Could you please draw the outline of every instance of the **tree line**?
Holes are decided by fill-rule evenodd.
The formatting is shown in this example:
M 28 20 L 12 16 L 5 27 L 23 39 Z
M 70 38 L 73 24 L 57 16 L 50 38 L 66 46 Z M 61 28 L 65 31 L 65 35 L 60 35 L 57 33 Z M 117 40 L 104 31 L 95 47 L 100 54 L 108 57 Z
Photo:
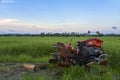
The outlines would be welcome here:
M 95 34 L 91 34 L 91 32 L 89 31 L 86 33 L 82 33 L 74 32 L 66 33 L 68 32 L 62 33 L 54 33 L 50 32 L 48 33 L 42 32 L 38 34 L 16 34 L 18 33 L 14 34 L 0 34 L 0 36 L 21 36 L 19 37 L 24 36 L 34 36 L 47 37 L 72 37 L 73 36 L 78 37 L 91 36 L 96 37 L 109 36 L 120 36 L 120 34 L 113 34 L 115 33 L 109 34 L 105 34 L 101 33 L 98 31 L 97 30 Z

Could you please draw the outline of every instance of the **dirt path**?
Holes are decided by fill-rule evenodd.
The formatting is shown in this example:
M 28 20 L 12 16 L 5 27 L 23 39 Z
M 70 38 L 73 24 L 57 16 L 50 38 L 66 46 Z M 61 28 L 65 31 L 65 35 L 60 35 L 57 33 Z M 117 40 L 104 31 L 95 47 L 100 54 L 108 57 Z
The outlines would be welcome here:
M 55 80 L 55 77 L 53 76 L 56 76 L 56 79 L 58 80 L 58 77 L 62 74 L 58 72 L 58 68 L 53 68 L 47 69 L 36 71 L 29 71 L 24 68 L 23 69 L 23 64 L 21 63 L 0 63 L 0 80 L 24 80 L 28 79 L 32 80 L 30 78 L 34 79 L 41 78 L 44 76 L 45 78 L 45 80 L 48 80 L 54 77 L 54 78 L 54 80 Z

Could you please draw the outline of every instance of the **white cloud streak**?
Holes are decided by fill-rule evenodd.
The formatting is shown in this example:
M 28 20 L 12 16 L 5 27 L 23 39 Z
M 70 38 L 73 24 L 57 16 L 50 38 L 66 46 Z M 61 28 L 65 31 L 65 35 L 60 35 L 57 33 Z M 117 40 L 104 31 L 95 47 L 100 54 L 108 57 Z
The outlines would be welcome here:
M 35 33 L 48 32 L 50 31 L 51 32 L 55 30 L 55 29 L 50 28 L 49 29 L 47 25 L 42 25 L 44 24 L 38 25 L 36 25 L 24 22 L 20 21 L 20 20 L 8 18 L 9 19 L 0 19 L 0 28 L 1 32 L 12 33 Z
M 119 28 L 115 30 L 112 29 L 112 25 L 110 28 L 110 25 L 101 25 L 85 24 L 70 23 L 56 24 L 36 24 L 38 25 L 34 24 L 25 22 L 20 21 L 20 20 L 8 18 L 9 19 L 0 19 L 0 34 L 1 32 L 8 33 L 34 33 L 49 32 L 57 33 L 70 32 L 76 32 L 83 33 L 88 32 L 89 29 L 91 32 L 101 31 L 99 32 L 106 33 L 120 33 L 119 24 L 117 27 Z
M 15 19 L 11 19 L 7 18 L 9 19 L 0 19 L 0 25 L 2 25 L 15 22 L 19 21 Z

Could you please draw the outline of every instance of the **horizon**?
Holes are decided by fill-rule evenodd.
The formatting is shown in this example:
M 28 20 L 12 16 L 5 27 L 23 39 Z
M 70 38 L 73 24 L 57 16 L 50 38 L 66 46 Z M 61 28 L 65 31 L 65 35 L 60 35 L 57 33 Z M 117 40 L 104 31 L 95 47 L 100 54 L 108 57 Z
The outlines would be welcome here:
M 17 33 L 24 34 L 28 33 L 33 34 L 38 34 L 42 32 L 46 32 L 44 33 L 50 32 L 55 33 L 74 32 L 85 33 L 89 31 L 94 32 L 98 31 L 104 34 L 112 34 L 110 33 L 120 34 L 120 1 L 118 0 L 38 0 L 34 1 L 20 0 L 0 0 L 0 34 L 8 34 L 6 33 L 13 34 Z

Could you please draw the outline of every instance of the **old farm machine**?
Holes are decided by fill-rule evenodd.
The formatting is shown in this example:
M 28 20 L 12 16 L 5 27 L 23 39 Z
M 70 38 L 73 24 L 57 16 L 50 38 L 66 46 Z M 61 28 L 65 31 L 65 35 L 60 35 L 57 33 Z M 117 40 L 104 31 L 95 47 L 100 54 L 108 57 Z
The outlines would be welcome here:
M 76 45 L 77 47 L 75 50 L 73 47 L 71 44 L 71 43 L 66 44 L 59 42 L 57 42 L 54 46 L 54 47 L 56 50 L 56 52 L 52 53 L 53 57 L 53 59 L 51 59 L 50 58 L 49 63 L 56 63 L 60 66 L 65 67 L 69 67 L 71 65 L 77 65 L 75 64 L 84 65 L 89 65 L 93 63 L 93 62 L 97 62 L 99 64 L 103 65 L 107 65 L 108 61 L 107 59 L 108 57 L 107 53 L 106 55 L 103 49 L 102 50 L 103 41 L 97 38 L 91 38 L 89 39 L 84 41 L 80 41 L 76 42 L 78 44 Z

